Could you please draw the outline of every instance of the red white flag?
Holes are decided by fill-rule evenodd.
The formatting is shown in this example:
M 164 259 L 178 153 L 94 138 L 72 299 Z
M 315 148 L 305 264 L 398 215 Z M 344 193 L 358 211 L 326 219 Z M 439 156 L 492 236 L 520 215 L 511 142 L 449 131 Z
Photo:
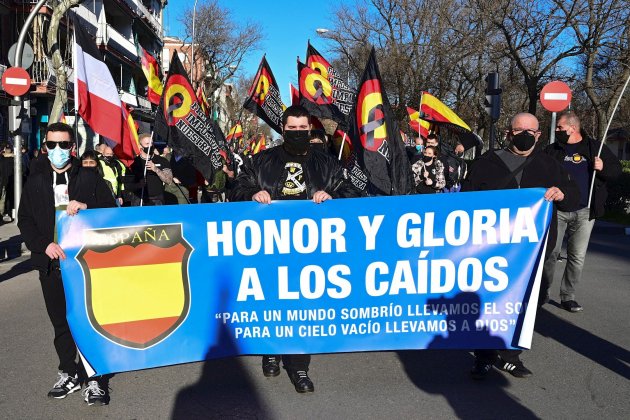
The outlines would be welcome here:
M 74 22 L 75 41 L 73 50 L 75 75 L 75 105 L 79 114 L 96 133 L 113 141 L 117 144 L 121 144 L 123 135 L 123 117 L 118 89 L 106 64 L 102 61 L 102 57 L 94 41 L 82 26 L 79 20 L 75 17 Z

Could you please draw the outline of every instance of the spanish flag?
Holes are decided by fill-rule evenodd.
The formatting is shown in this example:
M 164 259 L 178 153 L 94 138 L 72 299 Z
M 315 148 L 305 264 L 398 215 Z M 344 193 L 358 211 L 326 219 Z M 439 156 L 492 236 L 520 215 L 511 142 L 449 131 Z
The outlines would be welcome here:
M 251 153 L 252 155 L 257 154 L 257 153 L 266 149 L 266 139 L 265 134 L 261 133 L 258 138 L 257 141 L 251 143 L 250 145 L 251 149 Z
M 133 161 L 134 157 L 140 154 L 140 147 L 138 135 L 138 127 L 131 114 L 131 111 L 126 103 L 122 102 L 121 110 L 122 110 L 124 120 L 123 131 L 123 138 L 122 143 L 113 149 L 116 155 L 126 166 L 130 166 Z
M 240 139 L 243 135 L 242 126 L 239 120 L 237 122 L 230 130 L 227 135 L 226 140 L 227 142 L 231 142 L 232 140 L 236 140 Z
M 420 113 L 411 107 L 407 107 L 407 111 L 410 119 L 409 126 L 415 131 L 419 133 L 422 138 L 426 139 L 430 131 L 431 125 L 427 120 L 420 119 Z
M 427 92 L 423 92 L 422 95 L 420 111 L 422 112 L 421 118 L 427 121 L 441 122 L 456 125 L 465 129 L 471 131 L 470 127 L 453 111 L 438 99 Z
M 482 140 L 477 134 L 473 133 L 471 129 L 456 113 L 434 96 L 427 92 L 423 92 L 421 101 L 420 118 L 428 122 L 437 126 L 443 126 L 456 134 L 461 144 L 467 149 L 482 144 Z
M 143 47 L 139 46 L 142 70 L 147 80 L 148 88 L 148 98 L 151 103 L 157 105 L 159 104 L 163 89 L 163 85 L 161 79 L 161 73 L 159 69 L 159 65 L 154 57 L 146 51 Z
M 352 143 L 349 136 L 341 128 L 337 128 L 333 135 L 333 143 L 337 156 L 339 152 L 339 148 L 343 141 L 343 150 L 341 156 L 344 161 L 350 158 L 352 150 Z
M 201 86 L 199 86 L 196 92 L 197 100 L 206 116 L 209 116 L 210 108 L 210 106 L 208 102 L 204 92 Z

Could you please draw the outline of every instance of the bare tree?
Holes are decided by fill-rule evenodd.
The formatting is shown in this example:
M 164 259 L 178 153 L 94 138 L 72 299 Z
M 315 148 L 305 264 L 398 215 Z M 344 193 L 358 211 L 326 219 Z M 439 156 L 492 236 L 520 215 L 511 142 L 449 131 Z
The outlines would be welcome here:
M 503 38 L 502 44 L 496 45 L 496 52 L 511 59 L 523 77 L 528 99 L 528 110 L 532 115 L 536 113 L 538 97 L 543 81 L 556 77 L 560 72 L 558 68 L 559 63 L 568 58 L 580 55 L 583 51 L 582 47 L 570 41 L 570 35 L 568 29 L 569 21 L 575 17 L 576 9 L 567 15 L 554 2 L 535 0 L 521 0 L 517 2 L 510 0 L 476 0 L 477 10 L 481 15 L 491 16 L 491 21 Z
M 56 77 L 56 82 L 55 98 L 50 115 L 50 121 L 59 121 L 63 108 L 67 102 L 67 75 L 59 45 L 58 35 L 58 31 L 61 18 L 66 14 L 67 10 L 81 2 L 81 0 L 62 0 L 55 4 L 47 36 L 48 55 L 52 57 L 52 64 Z
M 610 0 L 580 0 L 567 4 L 559 0 L 553 1 L 565 15 L 575 36 L 575 42 L 584 52 L 580 58 L 582 87 L 594 111 L 595 120 L 593 125 L 599 139 L 603 138 L 606 122 L 612 112 L 614 105 L 621 94 L 624 82 L 630 75 L 630 5 L 628 1 Z
M 202 61 L 203 74 L 196 74 L 192 84 L 198 85 L 203 82 L 205 92 L 209 99 L 213 99 L 213 94 L 224 84 L 227 79 L 231 78 L 240 66 L 244 57 L 259 48 L 263 37 L 261 26 L 255 23 L 241 22 L 234 18 L 230 10 L 220 5 L 218 0 L 209 0 L 197 7 L 195 20 L 195 61 Z M 189 8 L 181 20 L 185 26 L 188 39 L 192 38 L 193 9 Z

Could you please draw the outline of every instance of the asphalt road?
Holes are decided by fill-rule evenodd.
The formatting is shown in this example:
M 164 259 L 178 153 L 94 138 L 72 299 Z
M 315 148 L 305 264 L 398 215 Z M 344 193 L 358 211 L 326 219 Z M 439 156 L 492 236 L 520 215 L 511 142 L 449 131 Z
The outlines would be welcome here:
M 111 405 L 102 407 L 88 407 L 77 392 L 62 400 L 49 400 L 46 395 L 56 378 L 57 362 L 52 343 L 52 328 L 47 317 L 36 272 L 29 271 L 27 255 L 18 256 L 19 242 L 14 224 L 0 226 L 0 419 L 94 419 L 105 418 L 128 419 L 194 419 L 198 418 L 271 419 L 392 419 L 396 418 L 463 419 L 528 419 L 532 418 L 575 419 L 630 419 L 630 407 L 630 236 L 624 236 L 622 228 L 598 223 L 591 239 L 583 280 L 576 299 L 585 307 L 584 313 L 570 314 L 552 302 L 539 311 L 533 348 L 521 357 L 535 375 L 527 379 L 517 379 L 494 369 L 482 383 L 471 380 L 468 373 L 472 363 L 472 355 L 464 351 L 412 351 L 317 355 L 313 357 L 310 373 L 317 391 L 308 395 L 296 394 L 285 373 L 276 378 L 263 378 L 258 357 L 241 357 L 118 374 L 110 380 Z M 553 288 L 552 300 L 558 300 L 558 280 Z

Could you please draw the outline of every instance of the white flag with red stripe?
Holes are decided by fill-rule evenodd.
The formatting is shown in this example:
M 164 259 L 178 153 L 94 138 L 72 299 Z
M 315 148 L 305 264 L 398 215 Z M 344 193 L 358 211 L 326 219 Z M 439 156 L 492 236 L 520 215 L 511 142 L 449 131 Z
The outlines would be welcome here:
M 121 102 L 116 85 L 108 68 L 104 62 L 95 42 L 81 25 L 79 19 L 75 17 L 74 22 L 74 50 L 73 48 L 75 75 L 75 105 L 79 114 L 95 132 L 113 141 L 118 144 L 122 144 L 123 128 L 123 120 Z

